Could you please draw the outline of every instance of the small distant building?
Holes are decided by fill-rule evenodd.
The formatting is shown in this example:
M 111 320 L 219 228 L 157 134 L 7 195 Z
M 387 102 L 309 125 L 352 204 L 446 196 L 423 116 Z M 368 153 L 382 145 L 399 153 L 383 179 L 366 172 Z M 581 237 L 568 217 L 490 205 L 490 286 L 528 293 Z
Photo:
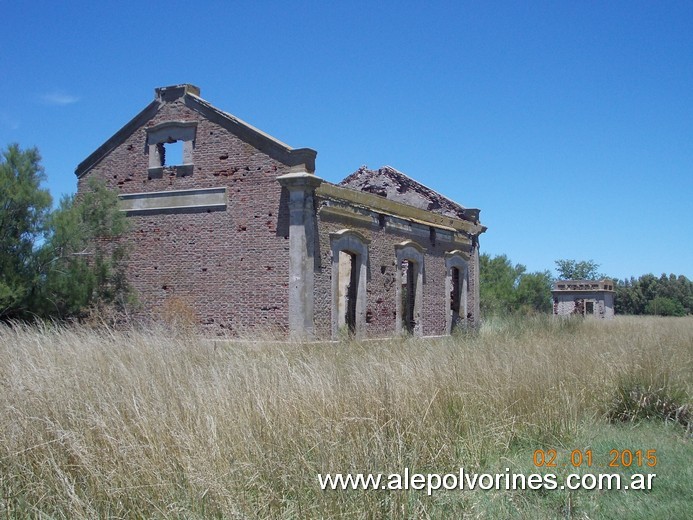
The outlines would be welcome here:
M 580 315 L 604 319 L 614 319 L 614 285 L 612 280 L 608 279 L 596 280 L 560 280 L 555 283 L 552 291 L 553 299 L 553 315 L 558 316 Z

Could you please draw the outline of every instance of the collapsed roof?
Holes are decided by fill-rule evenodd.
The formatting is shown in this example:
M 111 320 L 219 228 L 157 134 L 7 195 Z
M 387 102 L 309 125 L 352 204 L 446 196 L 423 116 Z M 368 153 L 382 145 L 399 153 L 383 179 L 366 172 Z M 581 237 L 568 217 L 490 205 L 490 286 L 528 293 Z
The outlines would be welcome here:
M 375 194 L 388 199 L 403 203 L 422 209 L 443 215 L 479 223 L 479 210 L 462 206 L 414 180 L 403 173 L 389 166 L 384 166 L 376 170 L 371 170 L 362 165 L 358 170 L 341 181 L 339 185 L 361 191 Z

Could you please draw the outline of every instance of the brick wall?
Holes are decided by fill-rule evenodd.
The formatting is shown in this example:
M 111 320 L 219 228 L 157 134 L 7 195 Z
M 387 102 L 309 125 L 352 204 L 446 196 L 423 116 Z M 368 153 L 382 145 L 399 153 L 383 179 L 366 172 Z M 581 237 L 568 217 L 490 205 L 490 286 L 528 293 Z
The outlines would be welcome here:
M 446 269 L 444 253 L 457 248 L 448 242 L 437 240 L 433 243 L 430 237 L 424 237 L 417 233 L 408 233 L 386 227 L 363 225 L 353 222 L 337 222 L 322 218 L 319 212 L 318 217 L 318 236 L 319 246 L 316 252 L 318 259 L 315 275 L 315 330 L 318 337 L 331 337 L 331 312 L 332 308 L 331 271 L 332 267 L 330 234 L 346 228 L 355 230 L 364 235 L 370 242 L 368 249 L 369 261 L 368 263 L 366 337 L 389 337 L 395 333 L 396 315 L 396 253 L 395 246 L 407 240 L 412 240 L 426 249 L 424 260 L 424 278 L 422 309 L 422 334 L 426 336 L 446 334 L 446 315 L 449 310 L 449 297 L 446 293 L 445 286 Z M 471 293 L 468 297 L 470 311 L 473 300 Z
M 584 314 L 586 302 L 593 302 L 594 306 L 594 310 L 591 316 L 602 319 L 612 319 L 614 316 L 614 296 L 612 292 L 599 291 L 597 292 L 563 293 L 554 293 L 554 300 L 553 311 L 554 315 L 563 316 L 567 316 L 575 314 L 582 315 Z
M 85 191 L 90 177 L 103 178 L 109 187 L 123 194 L 226 187 L 228 198 L 224 211 L 179 209 L 165 213 L 159 210 L 130 215 L 128 277 L 140 303 L 133 316 L 140 320 L 158 320 L 179 312 L 185 320 L 199 323 L 209 333 L 257 334 L 259 328 L 286 334 L 289 328 L 289 226 L 288 195 L 276 179 L 292 171 L 283 161 L 308 160 L 314 162 L 314 151 L 296 151 L 300 157 L 270 150 L 267 155 L 249 143 L 259 140 L 261 150 L 276 145 L 269 137 L 240 133 L 246 142 L 227 129 L 240 124 L 209 107 L 210 119 L 194 108 L 197 102 L 187 103 L 179 86 L 163 92 L 162 96 L 126 126 L 85 162 L 86 173 L 78 181 L 78 191 Z M 440 238 L 426 225 L 408 226 L 405 221 L 385 226 L 385 215 L 376 215 L 372 226 L 362 221 L 343 223 L 333 217 L 325 219 L 318 210 L 325 201 L 315 198 L 317 232 L 314 278 L 314 320 L 316 337 L 329 338 L 332 334 L 332 266 L 330 234 L 346 228 L 357 230 L 370 240 L 364 334 L 368 337 L 393 336 L 396 328 L 397 285 L 396 245 L 410 239 L 425 249 L 420 327 L 422 335 L 445 335 L 449 300 L 446 290 L 445 253 L 459 247 Z M 166 168 L 152 176 L 147 129 L 168 122 L 176 122 L 179 128 L 196 128 L 191 169 Z M 476 248 L 469 263 L 468 309 L 474 314 L 477 277 L 475 270 Z M 113 148 L 94 164 L 102 151 L 113 144 Z
M 128 274 L 140 302 L 138 319 L 158 318 L 171 301 L 193 311 L 196 319 L 212 332 L 230 331 L 239 332 L 259 326 L 286 332 L 288 325 L 288 216 L 286 203 L 276 177 L 289 172 L 288 167 L 260 152 L 217 124 L 209 121 L 190 108 L 180 99 L 162 105 L 157 115 L 118 146 L 78 181 L 78 190 L 85 190 L 88 177 L 104 178 L 110 187 L 124 194 L 227 186 L 228 202 L 226 210 L 217 212 L 141 215 L 129 217 L 131 227 L 128 238 L 131 244 Z M 167 121 L 194 121 L 198 123 L 193 157 L 194 169 L 192 175 L 181 177 L 166 169 L 162 178 L 149 179 L 146 128 Z

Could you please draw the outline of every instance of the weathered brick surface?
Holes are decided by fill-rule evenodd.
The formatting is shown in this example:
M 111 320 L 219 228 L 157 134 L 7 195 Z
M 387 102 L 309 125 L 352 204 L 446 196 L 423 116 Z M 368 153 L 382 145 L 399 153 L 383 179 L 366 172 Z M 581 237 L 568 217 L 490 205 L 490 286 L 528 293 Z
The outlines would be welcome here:
M 572 294 L 554 294 L 554 301 L 553 310 L 554 315 L 563 316 L 569 316 L 575 314 L 590 316 L 602 319 L 612 319 L 614 316 L 614 296 L 612 292 L 600 292 Z M 586 312 L 585 306 L 588 301 L 593 302 L 594 307 L 591 315 Z
M 444 254 L 457 248 L 450 243 L 437 240 L 434 245 L 430 239 L 425 239 L 418 235 L 375 226 L 360 226 L 352 222 L 340 223 L 322 219 L 318 215 L 319 243 L 319 264 L 315 274 L 315 320 L 316 334 L 323 337 L 329 337 L 331 332 L 331 311 L 332 307 L 331 276 L 332 262 L 331 255 L 330 234 L 346 228 L 357 230 L 370 240 L 367 291 L 367 312 L 366 337 L 385 337 L 394 335 L 396 319 L 396 275 L 397 263 L 395 246 L 407 240 L 413 240 L 427 250 L 424 261 L 422 316 L 422 333 L 427 336 L 446 334 L 446 314 L 449 310 L 449 296 L 445 290 L 446 269 Z M 468 303 L 470 310 L 473 304 L 471 285 Z
M 88 190 L 87 181 L 93 177 L 104 179 L 109 187 L 123 194 L 226 187 L 228 196 L 227 207 L 222 211 L 183 211 L 130 216 L 128 277 L 140 303 L 134 318 L 158 320 L 169 310 L 190 313 L 185 318 L 193 320 L 209 333 L 247 333 L 259 328 L 284 333 L 289 331 L 289 218 L 288 195 L 276 178 L 291 172 L 290 167 L 260 151 L 225 127 L 208 119 L 180 97 L 162 103 L 152 118 L 136 128 L 96 163 L 85 168 L 86 173 L 78 180 L 78 191 Z M 316 337 L 329 338 L 332 334 L 332 266 L 330 234 L 346 228 L 356 230 L 369 239 L 365 337 L 391 336 L 395 333 L 397 277 L 396 245 L 410 239 L 426 250 L 424 262 L 421 330 L 424 335 L 446 335 L 446 320 L 450 302 L 445 286 L 445 253 L 458 248 L 453 243 L 437 239 L 434 231 L 409 232 L 401 227 L 384 225 L 385 214 L 374 215 L 374 225 L 322 217 L 319 208 L 326 202 L 316 196 L 314 217 L 317 229 L 314 280 L 314 322 Z M 194 166 L 191 175 L 180 176 L 174 168 L 165 168 L 162 177 L 150 179 L 147 128 L 171 121 L 197 122 L 192 161 Z M 469 264 L 468 308 L 473 311 L 477 275 L 473 259 Z
M 79 189 L 84 191 L 87 179 L 93 176 L 105 179 L 108 185 L 122 193 L 131 193 L 227 186 L 228 206 L 226 212 L 163 214 L 131 217 L 129 277 L 140 302 L 139 318 L 156 317 L 172 297 L 193 309 L 196 319 L 212 330 L 242 331 L 260 326 L 285 331 L 287 327 L 288 273 L 288 212 L 277 177 L 289 171 L 287 167 L 254 149 L 222 127 L 209 121 L 179 100 L 164 105 L 155 118 L 139 129 L 79 180 Z M 173 170 L 166 171 L 161 179 L 149 179 L 145 127 L 171 121 L 198 121 L 196 141 L 193 153 L 194 173 L 186 177 L 178 177 Z

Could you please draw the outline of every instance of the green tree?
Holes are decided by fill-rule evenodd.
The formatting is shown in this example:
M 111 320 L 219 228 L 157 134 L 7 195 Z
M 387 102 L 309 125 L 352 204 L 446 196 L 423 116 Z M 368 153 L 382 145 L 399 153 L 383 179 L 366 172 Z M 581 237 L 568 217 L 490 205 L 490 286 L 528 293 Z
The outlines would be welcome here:
M 636 279 L 632 278 L 616 282 L 615 311 L 620 314 L 660 314 L 659 308 L 665 309 L 674 308 L 675 315 L 679 315 L 682 309 L 683 314 L 690 314 L 693 310 L 693 282 L 683 275 L 677 276 L 673 274 L 667 275 L 663 274 L 658 278 L 652 274 L 645 274 Z M 668 301 L 660 301 L 661 297 Z M 673 302 L 671 306 L 668 302 Z
M 483 314 L 507 314 L 515 312 L 548 312 L 551 308 L 551 288 L 552 280 L 549 271 L 531 273 L 526 273 L 526 267 L 521 264 L 513 264 L 506 255 L 500 255 L 492 258 L 487 254 L 481 254 L 480 259 L 480 303 Z
M 598 264 L 592 260 L 583 261 L 579 261 L 564 259 L 560 259 L 555 261 L 558 278 L 565 280 L 593 280 L 603 278 L 604 276 L 598 272 L 599 264 Z
M 37 306 L 43 316 L 56 316 L 61 318 L 82 316 L 90 307 L 98 305 L 110 305 L 122 310 L 128 301 L 129 293 L 124 270 L 127 250 L 120 239 L 127 226 L 125 215 L 119 211 L 117 194 L 107 188 L 104 182 L 91 178 L 87 191 L 79 197 L 69 196 L 63 198 L 58 209 L 50 216 L 51 233 L 40 253 L 44 272 L 43 286 Z
M 635 314 L 634 310 L 637 305 L 637 296 L 635 288 L 636 281 L 632 276 L 630 279 L 616 280 L 614 287 L 615 291 L 614 308 L 616 314 Z
M 487 254 L 481 254 L 479 259 L 480 263 L 480 299 L 481 309 L 484 314 L 506 314 L 512 312 L 515 308 L 515 291 L 520 277 L 526 269 L 524 265 L 518 264 L 514 266 L 506 255 L 500 255 L 492 258 Z
M 690 313 L 693 309 L 693 283 L 686 277 L 682 275 L 676 276 L 674 273 L 667 275 L 663 273 L 659 278 L 657 296 L 665 297 L 679 303 L 686 313 Z
M 36 259 L 36 249 L 47 230 L 47 218 L 52 201 L 49 192 L 41 186 L 45 176 L 38 150 L 34 148 L 23 150 L 16 144 L 11 144 L 0 155 L 0 319 L 6 319 L 23 317 L 30 313 L 29 303 L 40 282 L 40 275 Z
M 680 302 L 663 296 L 658 296 L 646 304 L 645 309 L 646 314 L 665 316 L 684 316 L 686 312 L 683 306 Z
M 552 312 L 551 292 L 553 280 L 549 271 L 526 273 L 521 275 L 516 291 L 516 305 L 520 307 L 517 309 L 526 312 Z

